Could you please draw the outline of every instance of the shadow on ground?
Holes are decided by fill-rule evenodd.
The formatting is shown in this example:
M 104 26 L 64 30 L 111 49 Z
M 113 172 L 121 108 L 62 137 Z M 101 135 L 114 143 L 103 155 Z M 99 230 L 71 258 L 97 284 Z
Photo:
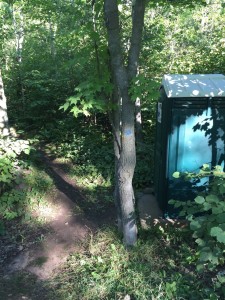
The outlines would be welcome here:
M 37 276 L 28 272 L 21 271 L 9 276 L 7 276 L 0 278 L 0 299 L 5 300 L 47 300 L 54 299 L 52 295 L 54 290 L 49 286 L 48 281 L 39 280 Z
M 53 295 L 53 290 L 49 282 L 58 269 L 67 259 L 71 253 L 82 251 L 82 244 L 88 236 L 92 234 L 103 225 L 110 225 L 115 223 L 115 209 L 113 203 L 106 203 L 101 207 L 96 207 L 96 203 L 90 203 L 86 198 L 72 180 L 68 177 L 64 166 L 55 162 L 42 152 L 40 158 L 39 165 L 39 169 L 43 170 L 42 166 L 44 165 L 45 171 L 53 180 L 55 187 L 54 200 L 51 195 L 47 197 L 56 204 L 54 213 L 49 220 L 37 229 L 29 227 L 29 222 L 19 235 L 18 232 L 20 225 L 18 219 L 13 229 L 10 229 L 0 243 L 0 248 L 4 249 L 7 247 L 12 248 L 7 254 L 1 263 L 0 278 L 0 299 L 4 300 L 37 299 L 42 299 L 46 300 L 55 299 Z M 29 239 L 25 237 L 26 232 L 29 232 Z
M 58 163 L 51 159 L 43 152 L 41 152 L 41 158 L 45 166 L 45 170 L 48 175 L 53 179 L 55 185 L 60 192 L 62 197 L 66 203 L 70 206 L 73 202 L 82 213 L 84 217 L 88 220 L 93 223 L 94 226 L 98 227 L 105 224 L 114 224 L 116 217 L 116 212 L 115 208 L 114 203 L 106 201 L 101 194 L 103 190 L 101 186 L 95 191 L 99 194 L 99 199 L 97 203 L 89 201 L 82 193 L 82 189 L 77 187 L 75 182 L 69 178 L 66 170 L 70 168 L 69 164 L 62 163 Z M 108 190 L 106 187 L 103 191 Z

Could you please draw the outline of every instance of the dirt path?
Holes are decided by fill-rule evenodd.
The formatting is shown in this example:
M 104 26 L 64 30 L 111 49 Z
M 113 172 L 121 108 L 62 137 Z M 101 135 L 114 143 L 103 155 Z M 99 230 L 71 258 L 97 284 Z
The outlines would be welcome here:
M 17 243 L 11 258 L 10 256 L 0 271 L 0 277 L 2 274 L 3 281 L 2 287 L 0 282 L 0 300 L 13 299 L 36 299 L 33 293 L 27 293 L 34 296 L 28 296 L 18 291 L 15 294 L 7 285 L 7 280 L 9 283 L 12 277 L 22 273 L 33 276 L 35 284 L 33 286 L 34 289 L 38 284 L 51 278 L 52 275 L 56 273 L 58 268 L 64 263 L 72 252 L 80 252 L 82 247 L 82 242 L 86 239 L 88 235 L 92 234 L 104 224 L 114 223 L 115 219 L 115 212 L 113 206 L 109 209 L 110 213 L 100 214 L 88 208 L 85 202 L 85 198 L 71 179 L 67 175 L 62 165 L 50 159 L 42 152 L 42 159 L 46 167 L 46 171 L 53 180 L 55 185 L 56 190 L 54 196 L 54 203 L 56 203 L 56 208 L 47 225 L 48 228 L 44 234 L 42 230 L 37 234 L 44 238 L 41 242 L 29 245 L 24 248 Z M 42 290 L 41 299 L 47 299 L 44 295 Z M 4 242 L 0 246 L 5 247 Z

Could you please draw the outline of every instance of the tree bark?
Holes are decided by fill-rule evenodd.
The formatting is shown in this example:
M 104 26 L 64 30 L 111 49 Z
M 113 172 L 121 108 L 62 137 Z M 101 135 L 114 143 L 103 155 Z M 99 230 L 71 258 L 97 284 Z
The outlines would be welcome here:
M 22 110 L 25 117 L 26 107 L 24 91 L 24 87 L 22 75 L 22 55 L 24 39 L 24 19 L 22 9 L 21 7 L 15 8 L 13 1 L 11 4 L 12 17 L 14 30 L 15 39 L 16 53 L 16 58 L 18 66 L 18 87 L 17 92 L 18 98 L 21 98 L 22 106 Z
M 115 180 L 114 195 L 114 199 L 117 211 L 117 221 L 118 229 L 121 233 L 123 231 L 122 218 L 122 214 L 120 201 L 119 190 L 119 180 L 118 174 L 119 162 L 121 150 L 121 107 L 119 91 L 118 92 L 117 87 L 114 81 L 114 90 L 112 96 L 112 102 L 115 106 L 115 107 L 112 111 L 112 124 L 113 128 L 114 144 L 115 164 Z
M 4 92 L 3 79 L 2 81 L 1 69 L 0 72 L 0 136 L 8 136 L 9 134 L 8 121 L 7 108 L 6 97 Z
M 99 57 L 99 53 L 97 41 L 96 36 L 94 36 L 93 40 L 95 53 L 96 65 L 98 77 L 100 80 L 101 78 L 100 61 Z M 95 11 L 95 0 L 92 0 L 92 20 L 93 28 L 93 32 L 97 34 L 96 22 Z
M 132 186 L 132 182 L 136 161 L 135 136 L 134 123 L 135 125 L 134 116 L 134 105 L 129 95 L 129 86 L 132 79 L 136 76 L 140 50 L 145 6 L 143 0 L 135 0 L 132 11 L 132 26 L 131 45 L 128 58 L 128 65 L 126 69 L 121 45 L 118 6 L 116 0 L 104 0 L 104 8 L 105 18 L 108 35 L 108 43 L 110 54 L 113 75 L 115 76 L 116 84 L 120 94 L 122 103 L 121 118 L 121 149 L 118 164 L 117 178 L 118 186 L 118 194 L 120 203 L 122 218 L 122 223 L 124 242 L 126 246 L 132 246 L 136 243 L 137 237 L 137 230 L 135 213 L 133 187 Z
M 137 97 L 135 103 L 135 131 L 136 139 L 137 143 L 143 143 L 142 126 L 141 108 L 141 101 L 139 97 Z
M 111 74 L 111 82 L 113 86 L 113 90 L 111 96 L 109 100 L 112 104 L 112 108 L 109 112 L 109 119 L 112 127 L 113 139 L 114 148 L 115 162 L 114 174 L 115 179 L 114 188 L 114 200 L 117 212 L 117 221 L 118 229 L 121 233 L 123 231 L 122 224 L 122 215 L 120 202 L 119 191 L 118 171 L 119 161 L 121 150 L 121 99 L 114 74 L 113 74 L 111 62 L 109 58 L 108 65 L 108 67 Z M 110 54 L 109 53 L 109 57 L 110 59 Z

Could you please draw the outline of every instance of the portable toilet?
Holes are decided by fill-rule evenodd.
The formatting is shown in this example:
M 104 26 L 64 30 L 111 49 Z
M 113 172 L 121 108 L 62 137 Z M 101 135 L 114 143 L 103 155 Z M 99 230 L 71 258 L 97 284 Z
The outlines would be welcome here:
M 224 149 L 225 129 L 225 76 L 220 74 L 201 74 L 196 75 L 164 75 L 160 91 L 160 97 L 157 106 L 157 128 L 155 150 L 155 194 L 160 207 L 165 214 L 173 215 L 174 210 L 168 203 L 169 199 L 184 200 L 189 200 L 194 199 L 196 192 L 190 183 L 178 180 L 173 177 L 173 173 L 177 171 L 182 172 L 198 172 L 204 164 L 209 164 L 211 168 L 219 164 L 224 168 L 225 153 Z M 197 186 L 206 184 L 206 182 L 202 181 Z

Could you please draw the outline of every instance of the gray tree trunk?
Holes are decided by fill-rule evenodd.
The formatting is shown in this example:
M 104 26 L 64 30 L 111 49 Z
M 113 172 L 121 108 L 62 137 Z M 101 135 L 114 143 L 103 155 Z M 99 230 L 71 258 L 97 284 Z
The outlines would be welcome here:
M 1 69 L 0 72 L 0 136 L 8 136 L 9 134 L 8 121 L 7 108 L 6 97 L 4 92 L 3 79 L 2 81 Z
M 113 90 L 111 96 L 110 101 L 113 105 L 113 109 L 109 111 L 109 117 L 112 128 L 113 138 L 114 147 L 115 163 L 115 167 L 114 172 L 115 176 L 114 193 L 114 200 L 117 211 L 117 221 L 118 229 L 121 233 L 123 231 L 122 224 L 122 215 L 120 202 L 119 191 L 118 171 L 119 161 L 121 150 L 121 98 L 119 94 L 119 91 L 117 86 L 115 77 L 112 70 L 111 62 L 109 60 L 109 69 L 112 75 L 111 80 L 112 85 L 113 83 Z
M 24 38 L 24 20 L 22 11 L 20 7 L 15 11 L 13 3 L 11 4 L 13 24 L 14 28 L 15 38 L 16 50 L 17 60 L 19 64 L 22 62 L 22 54 Z
M 22 9 L 21 7 L 15 8 L 15 6 L 13 2 L 9 5 L 11 5 L 12 16 L 14 31 L 15 39 L 16 55 L 18 66 L 18 89 L 17 93 L 21 98 L 22 103 L 22 107 L 24 115 L 25 116 L 26 107 L 24 91 L 24 86 L 22 76 L 22 55 L 24 40 L 24 19 Z
M 135 105 L 135 117 L 136 125 L 135 123 L 136 135 L 136 139 L 137 143 L 143 143 L 142 127 L 142 123 L 141 108 L 141 102 L 140 98 L 136 98 Z
M 113 109 L 112 114 L 112 124 L 113 128 L 114 144 L 115 164 L 115 182 L 114 195 L 114 199 L 117 211 L 117 223 L 119 231 L 121 232 L 123 231 L 122 220 L 122 216 L 120 200 L 119 191 L 119 183 L 118 170 L 120 158 L 121 148 L 121 105 L 119 91 L 118 92 L 117 87 L 114 83 L 114 90 L 112 96 L 112 102 L 115 106 L 115 109 Z
M 126 69 L 123 57 L 120 36 L 120 31 L 118 7 L 116 0 L 105 0 L 104 5 L 104 10 L 108 36 L 108 44 L 110 53 L 112 69 L 121 98 L 122 102 L 121 119 L 121 149 L 118 164 L 117 180 L 118 184 L 118 193 L 122 217 L 122 224 L 124 241 L 125 245 L 130 246 L 135 245 L 137 238 L 137 230 L 135 213 L 133 187 L 132 186 L 132 182 L 136 161 L 135 136 L 135 132 L 134 128 L 135 122 L 134 114 L 135 110 L 134 104 L 129 95 L 129 86 L 132 79 L 136 76 L 141 45 L 141 40 L 144 16 L 145 2 L 144 0 L 135 0 L 132 11 L 132 33 L 130 43 L 130 47 L 128 59 L 128 66 Z

